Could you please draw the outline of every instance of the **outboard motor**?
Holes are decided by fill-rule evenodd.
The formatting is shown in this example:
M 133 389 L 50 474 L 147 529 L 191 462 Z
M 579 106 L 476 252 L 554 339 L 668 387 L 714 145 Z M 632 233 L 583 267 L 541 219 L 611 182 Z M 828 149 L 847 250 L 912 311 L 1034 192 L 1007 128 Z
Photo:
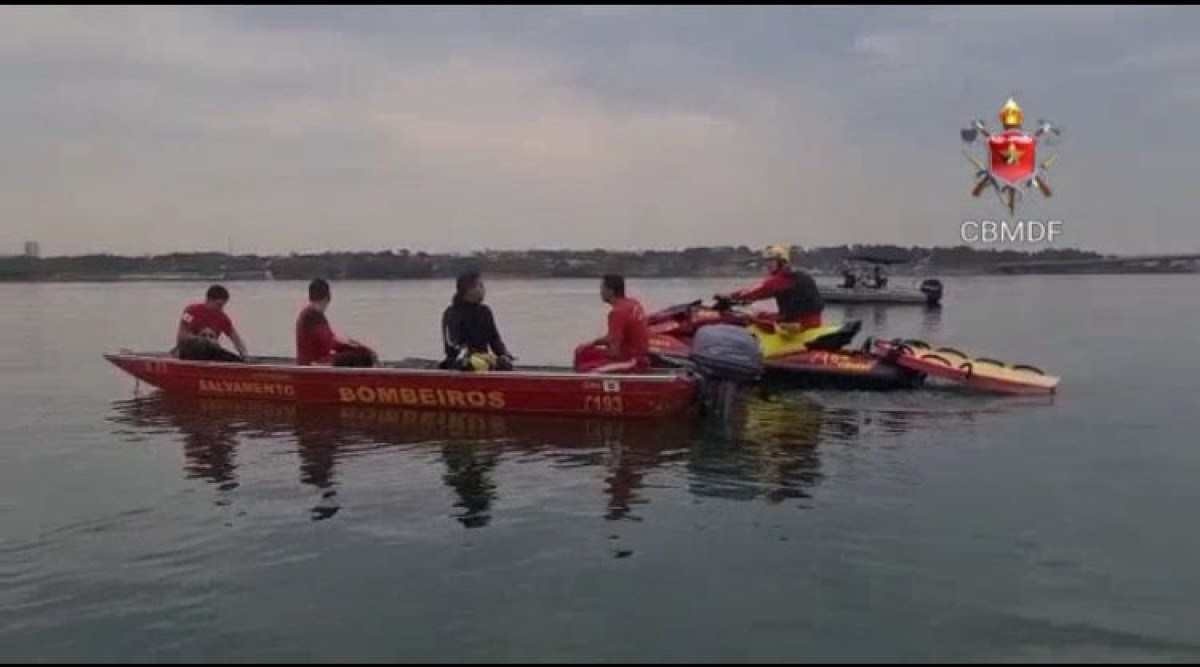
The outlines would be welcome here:
M 702 392 L 705 410 L 727 415 L 740 386 L 755 382 L 762 376 L 764 369 L 762 353 L 757 338 L 743 327 L 724 324 L 715 324 L 700 328 L 693 339 L 690 359 L 703 379 Z
M 943 286 L 940 280 L 936 279 L 926 279 L 920 284 L 919 289 L 925 296 L 927 305 L 931 307 L 936 307 L 940 305 L 940 301 L 943 295 Z

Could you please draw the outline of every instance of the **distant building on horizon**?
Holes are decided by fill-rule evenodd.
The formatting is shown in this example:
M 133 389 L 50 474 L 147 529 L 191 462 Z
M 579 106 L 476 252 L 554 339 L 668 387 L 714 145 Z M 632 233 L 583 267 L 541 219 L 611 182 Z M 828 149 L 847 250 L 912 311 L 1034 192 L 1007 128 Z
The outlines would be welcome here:
M 37 241 L 27 241 L 24 245 L 24 256 L 32 258 L 40 258 L 40 247 Z

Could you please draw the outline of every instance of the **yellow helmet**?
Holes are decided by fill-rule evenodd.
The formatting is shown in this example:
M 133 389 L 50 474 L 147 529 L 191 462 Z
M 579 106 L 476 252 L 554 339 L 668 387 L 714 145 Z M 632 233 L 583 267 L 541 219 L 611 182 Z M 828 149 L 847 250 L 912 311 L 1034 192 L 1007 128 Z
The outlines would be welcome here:
M 762 255 L 765 260 L 777 260 L 786 263 L 790 262 L 790 250 L 787 246 L 779 245 L 771 245 L 764 250 Z
M 1023 111 L 1011 96 L 999 111 L 999 118 L 1004 128 L 1007 129 L 1020 128 L 1023 122 Z

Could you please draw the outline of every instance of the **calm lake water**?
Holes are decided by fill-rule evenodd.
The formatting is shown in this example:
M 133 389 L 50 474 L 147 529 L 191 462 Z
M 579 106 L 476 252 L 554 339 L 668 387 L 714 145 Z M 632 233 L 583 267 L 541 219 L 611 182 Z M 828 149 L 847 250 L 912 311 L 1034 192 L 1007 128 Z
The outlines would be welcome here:
M 642 423 L 304 409 L 268 403 L 168 400 L 143 388 L 101 359 L 106 350 L 167 348 L 182 306 L 202 296 L 205 284 L 0 284 L 0 658 L 118 660 L 251 659 L 630 660 L 1200 658 L 1200 380 L 1200 276 L 1066 276 L 947 279 L 946 307 L 936 314 L 914 307 L 829 307 L 828 319 L 862 318 L 866 335 L 919 337 L 1045 368 L 1063 378 L 1057 397 L 1033 400 L 984 397 L 938 387 L 903 393 L 804 392 L 748 401 L 729 424 L 669 421 Z M 491 281 L 488 296 L 511 349 L 526 363 L 567 363 L 574 344 L 600 333 L 606 312 L 595 281 Z M 387 358 L 439 354 L 438 322 L 453 282 L 335 283 L 331 319 L 336 329 L 375 346 Z M 305 296 L 303 282 L 233 283 L 230 311 L 254 354 L 292 354 L 292 322 Z M 736 286 L 721 280 L 632 281 L 629 290 L 654 309 Z

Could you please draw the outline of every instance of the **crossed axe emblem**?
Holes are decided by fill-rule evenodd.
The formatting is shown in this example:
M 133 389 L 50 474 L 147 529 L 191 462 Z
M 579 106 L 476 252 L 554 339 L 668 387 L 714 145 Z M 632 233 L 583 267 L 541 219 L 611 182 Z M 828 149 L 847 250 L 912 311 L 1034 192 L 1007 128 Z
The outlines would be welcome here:
M 1015 208 L 1015 204 L 1021 193 L 1013 186 L 999 183 L 986 165 L 964 148 L 963 153 L 976 169 L 976 183 L 971 191 L 972 197 L 979 197 L 990 184 L 1012 215 Z M 1025 183 L 1026 189 L 1031 185 L 1036 186 L 1047 198 L 1054 194 L 1044 176 L 1057 157 L 1056 153 L 1042 162 L 1031 178 Z M 981 135 L 989 139 L 992 135 L 981 120 L 974 120 L 969 128 L 961 130 L 961 137 L 964 143 L 971 144 Z M 1033 137 L 1038 140 L 1048 134 L 1056 138 L 1062 135 L 1062 129 L 1047 121 L 1039 120 L 1039 126 Z

